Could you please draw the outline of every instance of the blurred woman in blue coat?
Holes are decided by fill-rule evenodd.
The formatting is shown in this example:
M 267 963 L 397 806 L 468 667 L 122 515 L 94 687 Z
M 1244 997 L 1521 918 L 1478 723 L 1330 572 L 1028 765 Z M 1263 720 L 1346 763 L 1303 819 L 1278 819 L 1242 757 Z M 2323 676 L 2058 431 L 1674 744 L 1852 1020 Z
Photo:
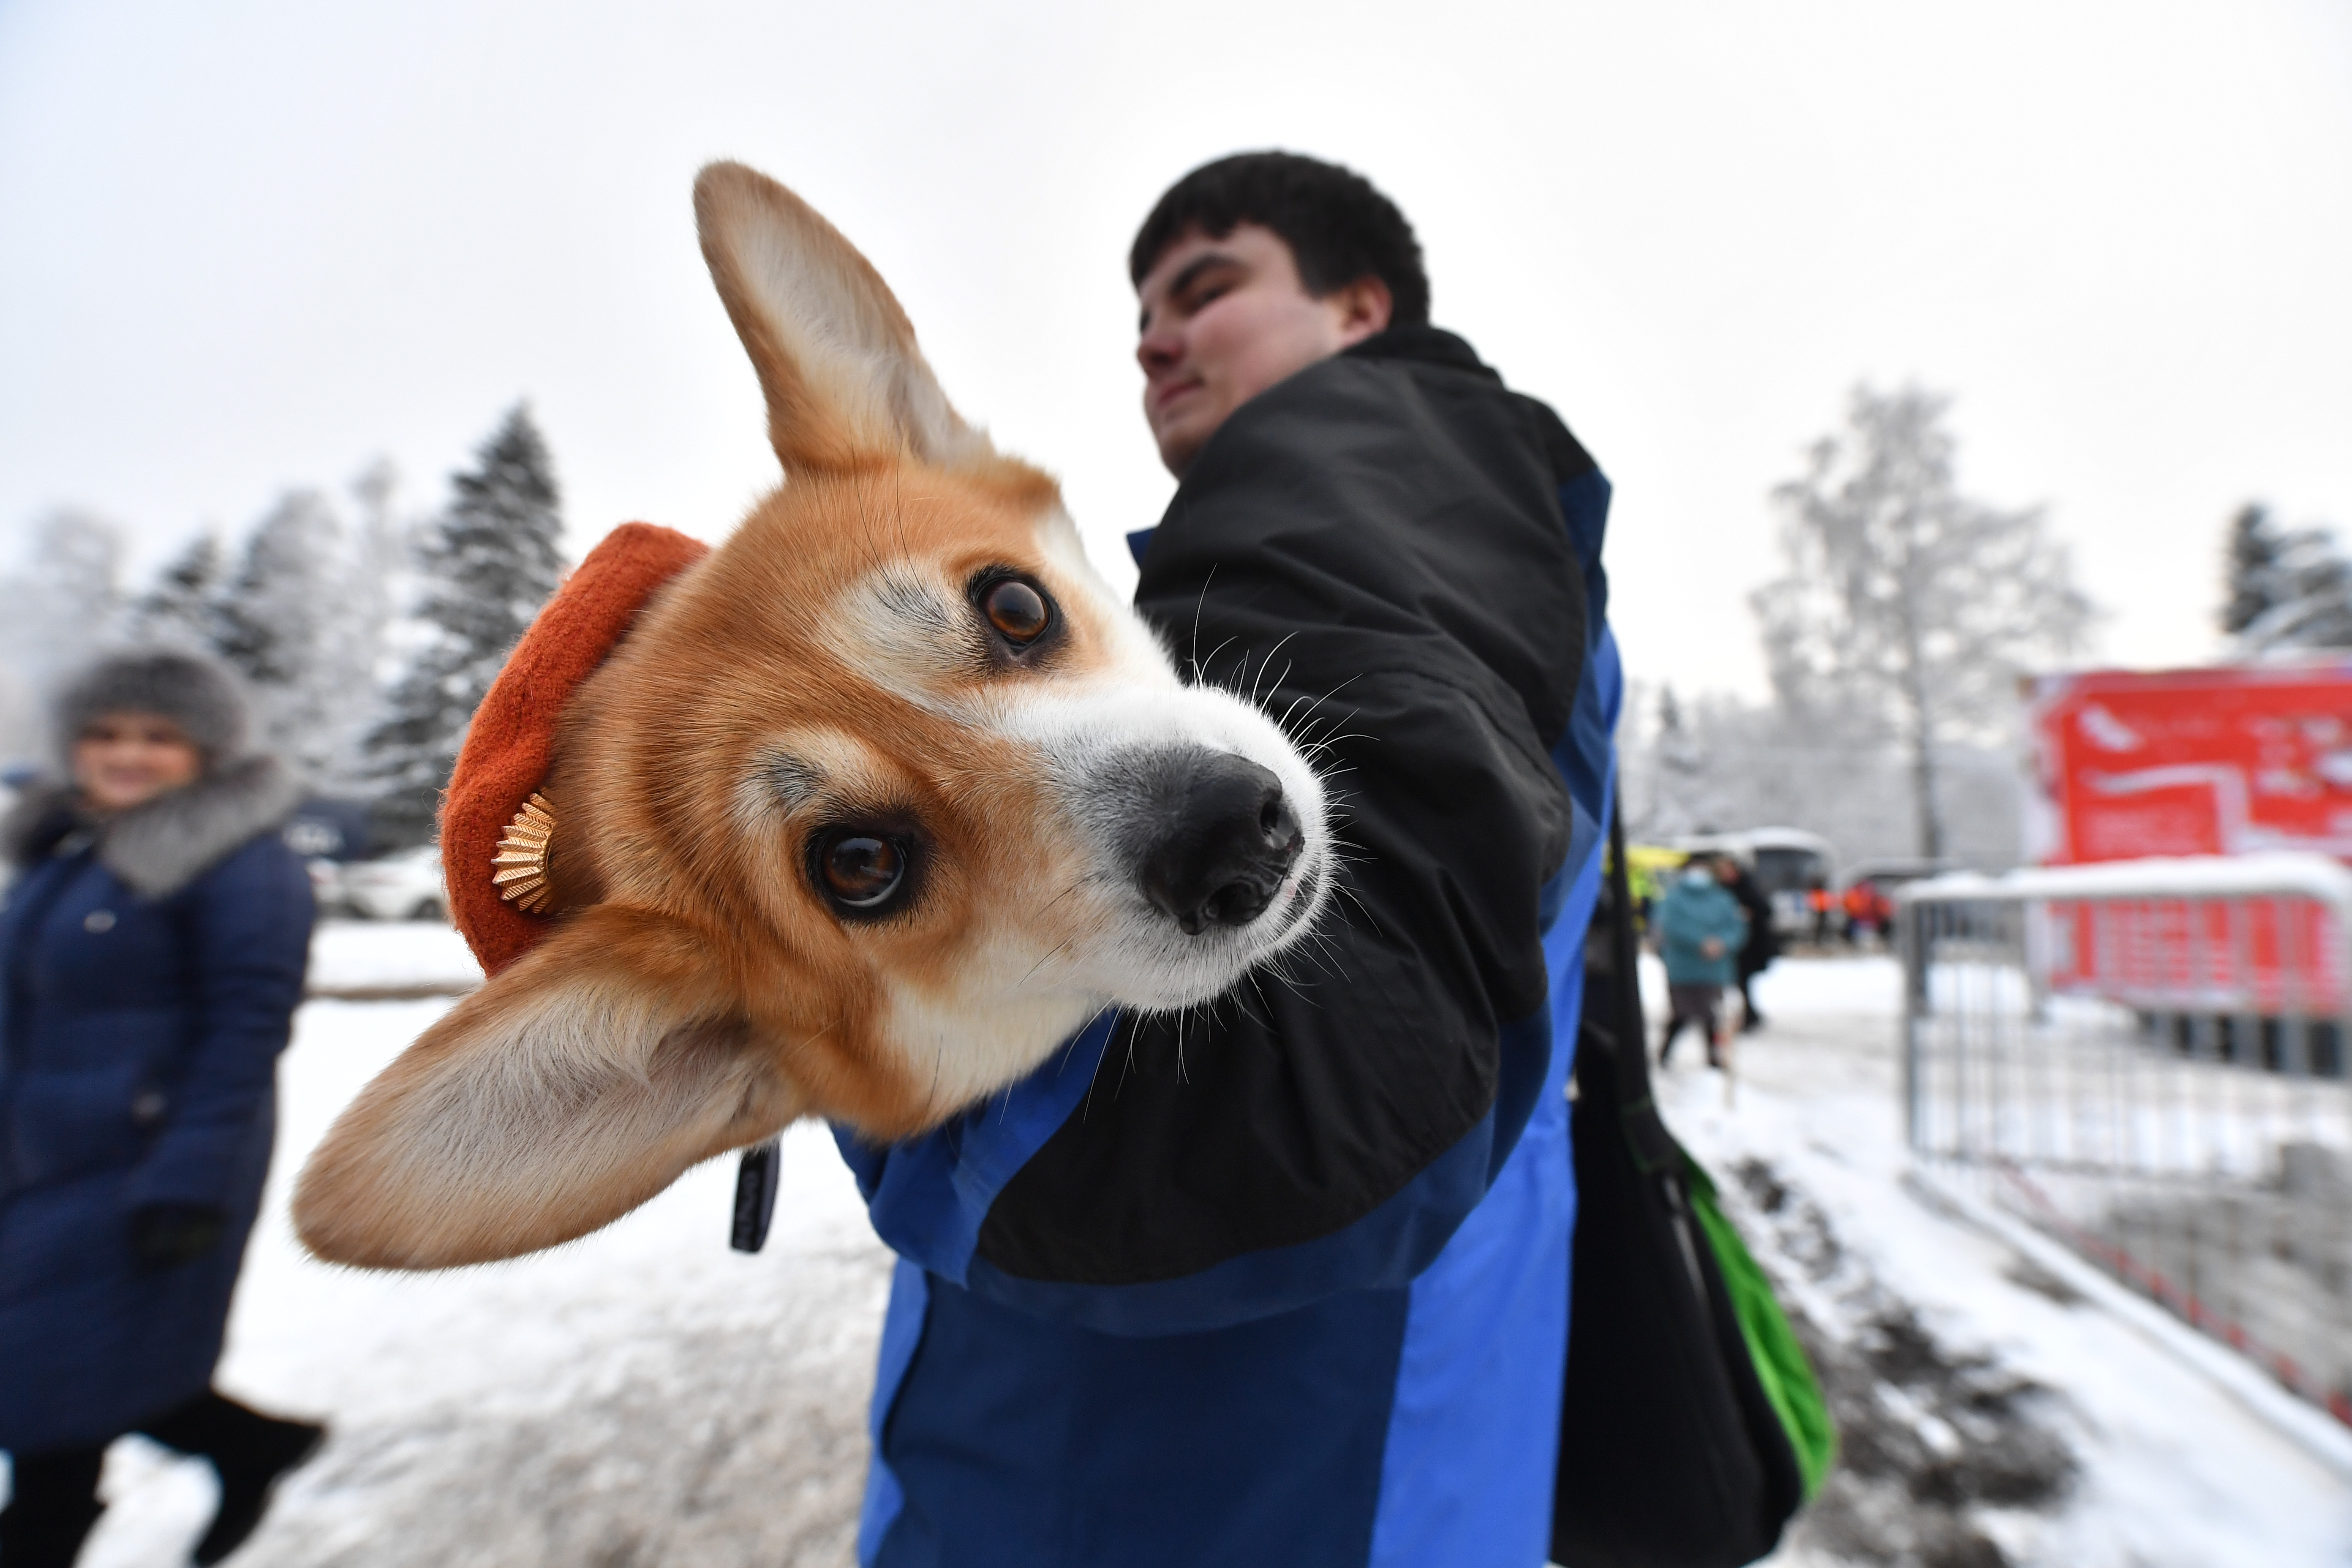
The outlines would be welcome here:
M 12 1500 L 0 1517 L 0 1566 L 68 1568 L 100 1513 L 95 1487 L 107 1444 L 132 1431 L 210 1459 L 222 1478 L 222 1502 L 195 1560 L 217 1563 L 253 1531 L 276 1479 L 318 1447 L 321 1427 L 259 1415 L 210 1389 L 243 1249 L 258 1208 L 274 1136 L 274 1068 L 301 994 L 313 909 L 306 868 L 278 835 L 299 794 L 277 760 L 247 750 L 247 711 L 233 680 L 209 662 L 176 653 L 132 653 L 101 661 L 65 690 L 56 718 L 70 784 L 28 794 L 5 824 L 6 848 L 16 867 L 0 928 L 0 1447 L 12 1456 Z

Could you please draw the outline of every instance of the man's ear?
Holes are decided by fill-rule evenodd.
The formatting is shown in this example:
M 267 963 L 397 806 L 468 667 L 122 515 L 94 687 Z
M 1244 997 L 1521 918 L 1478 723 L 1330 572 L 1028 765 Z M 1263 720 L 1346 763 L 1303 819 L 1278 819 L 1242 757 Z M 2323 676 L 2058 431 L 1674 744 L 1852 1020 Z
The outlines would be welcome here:
M 879 456 L 911 455 L 945 465 L 989 447 L 954 412 L 917 348 L 915 333 L 900 306 L 872 265 L 821 216 L 785 187 L 741 164 L 718 162 L 704 168 L 696 181 L 694 200 L 701 247 L 725 307 L 754 363 L 768 406 L 771 440 L 788 471 L 843 469 Z
M 797 1115 L 801 1099 L 752 1035 L 707 948 L 688 928 L 649 912 L 600 906 L 585 910 L 448 1014 L 379 1076 L 341 1116 L 300 1173 L 292 1211 L 297 1232 L 312 1253 L 329 1261 L 390 1269 L 441 1268 L 514 1257 L 589 1234 L 650 1199 L 698 1162 L 771 1136 Z
M 1368 274 L 1342 287 L 1325 300 L 1337 309 L 1342 347 L 1349 347 L 1387 330 L 1392 323 L 1394 307 L 1393 295 L 1388 284 L 1376 275 Z

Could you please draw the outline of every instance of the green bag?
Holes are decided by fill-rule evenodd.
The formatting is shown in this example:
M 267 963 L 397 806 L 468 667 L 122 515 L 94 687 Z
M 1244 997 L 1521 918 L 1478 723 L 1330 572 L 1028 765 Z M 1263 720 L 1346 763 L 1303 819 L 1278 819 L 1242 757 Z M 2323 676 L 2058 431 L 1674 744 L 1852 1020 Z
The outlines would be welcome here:
M 1804 1499 L 1809 1502 L 1817 1495 L 1835 1457 L 1837 1443 L 1834 1424 L 1814 1371 L 1769 1281 L 1732 1225 L 1721 1212 L 1711 1177 L 1685 1152 L 1685 1174 L 1691 1209 L 1706 1237 L 1754 1365 L 1756 1375 L 1788 1436 L 1802 1477 Z

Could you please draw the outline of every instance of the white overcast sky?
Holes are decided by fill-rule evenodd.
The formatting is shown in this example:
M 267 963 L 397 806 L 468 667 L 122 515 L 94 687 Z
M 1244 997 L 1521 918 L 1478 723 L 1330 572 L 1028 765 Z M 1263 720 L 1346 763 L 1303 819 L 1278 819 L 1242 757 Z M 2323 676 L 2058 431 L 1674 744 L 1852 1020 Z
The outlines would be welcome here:
M 0 0 L 0 564 L 48 506 L 86 505 L 126 526 L 143 571 L 201 526 L 240 530 L 288 485 L 341 486 L 379 454 L 400 465 L 410 506 L 430 505 L 507 405 L 528 397 L 553 443 L 575 551 L 629 517 L 718 536 L 774 478 L 754 383 L 700 267 L 688 188 L 702 161 L 740 157 L 797 187 L 867 251 L 902 297 L 950 395 L 1001 443 L 1057 471 L 1099 563 L 1130 582 L 1118 534 L 1154 521 L 1171 489 L 1140 424 L 1124 247 L 1158 191 L 1190 166 L 1232 149 L 1280 145 L 1351 163 L 1401 201 L 1426 245 L 1437 311 L 1518 386 L 1553 403 L 1613 477 L 1615 618 L 1634 675 L 1691 688 L 1763 689 L 1747 593 L 1774 570 L 1768 492 L 1861 379 L 1920 381 L 1956 395 L 1963 484 L 1996 503 L 2043 502 L 2109 616 L 2099 654 L 2141 665 L 2210 658 L 2221 524 L 2244 498 L 2269 498 L 2292 520 L 2352 524 L 2352 7 L 2338 0 L 2213 4 L 1813 3 L 988 5 L 206 4 Z

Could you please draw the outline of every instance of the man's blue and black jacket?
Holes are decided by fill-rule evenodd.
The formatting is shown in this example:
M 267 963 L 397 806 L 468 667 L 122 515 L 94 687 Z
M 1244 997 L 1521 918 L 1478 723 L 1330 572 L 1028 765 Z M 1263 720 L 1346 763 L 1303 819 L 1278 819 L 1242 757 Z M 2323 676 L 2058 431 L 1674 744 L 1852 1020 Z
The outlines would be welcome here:
M 883 1338 L 860 1562 L 882 1565 L 1429 1564 L 1529 1568 L 1545 1561 L 1559 1432 L 1575 1198 L 1564 1092 L 1580 1001 L 1582 941 L 1597 892 L 1620 682 L 1600 562 L 1609 484 L 1549 408 L 1508 391 L 1458 337 L 1404 327 L 1306 370 L 1240 407 L 1195 458 L 1159 529 L 1139 544 L 1139 608 L 1172 643 L 1188 675 L 1249 691 L 1317 749 L 1351 861 L 1322 933 L 1205 1011 L 1101 1020 L 1018 1088 L 921 1140 L 880 1149 L 842 1137 L 879 1233 L 901 1256 Z

